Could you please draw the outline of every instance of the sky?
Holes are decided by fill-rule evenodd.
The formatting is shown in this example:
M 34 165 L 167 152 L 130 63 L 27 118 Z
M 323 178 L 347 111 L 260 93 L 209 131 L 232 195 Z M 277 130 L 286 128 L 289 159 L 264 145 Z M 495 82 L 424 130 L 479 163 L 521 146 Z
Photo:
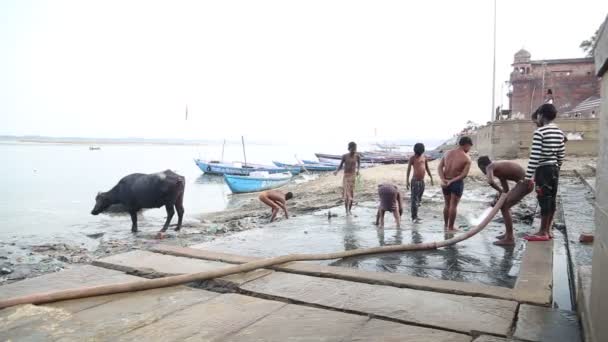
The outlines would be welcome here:
M 468 120 L 483 124 L 491 118 L 493 2 L 488 0 L 452 1 L 336 1 L 239 0 L 227 1 L 104 1 L 68 0 L 44 1 L 0 0 L 0 135 L 22 135 L 212 139 L 238 139 L 242 134 L 253 140 L 290 141 L 336 141 L 366 139 L 443 139 L 459 131 Z M 496 106 L 506 102 L 504 81 L 508 80 L 514 53 L 523 47 L 532 53 L 532 59 L 584 57 L 578 45 L 594 33 L 608 15 L 608 0 L 553 1 L 545 0 L 497 0 Z

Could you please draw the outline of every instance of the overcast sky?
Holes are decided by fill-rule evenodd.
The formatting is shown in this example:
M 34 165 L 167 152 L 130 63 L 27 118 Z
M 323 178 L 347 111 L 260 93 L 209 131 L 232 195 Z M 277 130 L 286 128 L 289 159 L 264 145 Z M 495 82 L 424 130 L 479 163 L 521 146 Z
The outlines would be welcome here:
M 237 138 L 244 134 L 251 139 L 348 140 L 373 136 L 375 128 L 381 138 L 440 139 L 457 132 L 469 119 L 483 124 L 491 116 L 492 39 L 492 1 L 329 1 L 149 1 L 46 1 L 0 0 L 0 134 L 110 137 Z M 501 104 L 501 86 L 508 78 L 514 52 L 524 47 L 532 53 L 532 59 L 582 57 L 578 44 L 592 35 L 608 14 L 608 0 L 551 1 L 547 0 L 498 0 L 497 105 Z M 185 106 L 189 106 L 189 119 L 185 120 Z

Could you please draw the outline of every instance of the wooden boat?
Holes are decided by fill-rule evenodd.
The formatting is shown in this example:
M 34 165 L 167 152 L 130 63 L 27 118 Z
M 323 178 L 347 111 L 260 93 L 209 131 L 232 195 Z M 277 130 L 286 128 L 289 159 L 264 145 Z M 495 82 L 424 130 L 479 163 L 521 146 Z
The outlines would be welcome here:
M 407 154 L 402 154 L 382 152 L 360 152 L 361 161 L 362 163 L 383 164 L 407 164 L 409 157 Z M 320 153 L 315 153 L 320 162 L 340 161 L 342 157 L 341 155 L 324 154 Z
M 224 163 L 217 161 L 207 161 L 199 159 L 195 159 L 196 165 L 205 173 L 219 175 L 235 175 L 248 176 L 251 172 L 260 171 L 264 171 L 271 174 L 288 172 L 296 174 L 300 174 L 300 168 L 289 168 L 270 166 L 255 164 L 233 163 Z
M 238 176 L 225 174 L 224 177 L 225 181 L 232 192 L 233 193 L 245 193 L 256 192 L 278 188 L 287 184 L 293 177 L 291 173 L 279 173 L 271 174 L 265 171 L 254 171 L 248 176 Z
M 101 150 L 101 147 L 95 146 L 91 146 L 90 145 L 89 150 L 93 151 L 94 150 Z
M 287 167 L 285 168 L 297 167 L 301 168 L 301 170 L 313 172 L 322 172 L 333 171 L 337 170 L 338 164 L 320 163 L 309 163 L 303 162 L 304 165 L 297 165 L 287 164 L 279 162 L 273 161 L 274 164 L 278 167 Z

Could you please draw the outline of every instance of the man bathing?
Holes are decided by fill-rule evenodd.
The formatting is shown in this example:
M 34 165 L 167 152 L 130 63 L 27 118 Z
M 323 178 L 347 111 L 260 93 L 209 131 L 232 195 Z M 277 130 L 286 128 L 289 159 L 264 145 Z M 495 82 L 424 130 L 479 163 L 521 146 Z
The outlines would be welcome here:
M 464 136 L 459 139 L 459 147 L 455 149 L 448 151 L 441 160 L 438 167 L 438 173 L 441 180 L 441 184 L 445 202 L 444 211 L 444 229 L 448 232 L 452 233 L 458 231 L 454 228 L 454 224 L 457 213 L 457 207 L 464 190 L 464 179 L 468 174 L 471 164 L 471 160 L 468 153 L 473 144 L 469 137 Z
M 490 186 L 497 190 L 499 194 L 504 193 L 508 193 L 507 198 L 501 209 L 502 214 L 504 221 L 506 232 L 498 237 L 499 240 L 494 242 L 494 245 L 505 246 L 514 245 L 513 226 L 510 208 L 520 201 L 533 190 L 533 184 L 525 181 L 525 170 L 517 163 L 510 161 L 500 161 L 492 162 L 487 156 L 483 156 L 478 159 L 478 165 L 481 171 L 487 176 L 487 180 Z M 512 181 L 517 183 L 514 188 L 510 191 L 508 181 Z M 495 176 L 500 182 L 500 187 L 495 181 Z
M 376 221 L 376 225 L 380 228 L 384 228 L 384 217 L 386 212 L 392 212 L 394 216 L 397 228 L 400 228 L 400 218 L 403 212 L 402 201 L 400 193 L 395 185 L 391 184 L 382 184 L 378 186 L 379 205 L 377 213 Z
M 276 190 L 270 190 L 262 192 L 259 196 L 259 200 L 273 209 L 270 222 L 274 221 L 280 209 L 284 210 L 285 218 L 287 219 L 289 218 L 288 209 L 287 211 L 286 201 L 294 197 L 291 192 L 284 193 L 280 191 Z
M 429 176 L 431 181 L 431 185 L 434 185 L 432 176 L 428 165 L 428 161 L 424 155 L 425 147 L 422 143 L 416 143 L 414 146 L 414 155 L 410 157 L 407 170 L 407 183 L 406 188 L 410 190 L 410 174 L 412 167 L 414 170 L 413 178 L 411 180 L 411 218 L 414 223 L 418 223 L 422 220 L 418 216 L 418 208 L 420 205 L 425 188 L 425 184 L 424 180 L 425 176 L 425 170 Z
M 554 214 L 556 210 L 556 199 L 559 177 L 559 172 L 565 156 L 565 135 L 553 122 L 557 115 L 557 111 L 553 104 L 545 103 L 538 108 L 532 116 L 538 128 L 534 132 L 529 161 L 525 177 L 526 181 L 531 183 L 533 178 L 537 194 L 537 198 L 541 211 L 541 226 L 539 230 L 536 234 L 523 237 L 529 241 L 548 241 L 551 237 L 550 229 L 552 225 Z
M 350 142 L 348 145 L 348 149 L 349 153 L 343 155 L 339 167 L 334 173 L 335 176 L 344 167 L 343 184 L 343 198 L 344 198 L 346 214 L 350 216 L 354 199 L 354 193 L 356 177 L 359 175 L 360 169 L 360 157 L 357 151 L 357 146 L 355 142 Z

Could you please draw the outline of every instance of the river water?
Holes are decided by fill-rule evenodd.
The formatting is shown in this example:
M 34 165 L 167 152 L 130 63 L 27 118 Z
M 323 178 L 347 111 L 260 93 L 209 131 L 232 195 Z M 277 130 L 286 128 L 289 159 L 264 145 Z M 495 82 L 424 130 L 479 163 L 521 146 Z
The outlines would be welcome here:
M 0 145 L 0 155 L 3 161 L 0 170 L 0 215 L 3 223 L 0 227 L 0 241 L 15 240 L 26 240 L 31 244 L 54 241 L 77 241 L 86 235 L 100 231 L 120 234 L 129 232 L 130 220 L 127 216 L 113 217 L 106 215 L 92 216 L 90 212 L 94 205 L 96 192 L 109 190 L 125 175 L 136 172 L 150 173 L 171 169 L 186 177 L 187 182 L 185 198 L 185 221 L 193 220 L 203 213 L 221 210 L 231 204 L 230 192 L 220 177 L 204 177 L 194 162 L 194 158 L 221 158 L 222 144 L 193 146 L 151 145 L 100 145 L 101 149 L 90 151 L 88 145 L 71 144 L 8 143 L 3 141 Z M 314 152 L 339 153 L 345 146 L 316 146 L 256 145 L 247 145 L 247 157 L 250 162 L 269 163 L 274 159 L 294 163 L 296 153 L 301 159 L 314 159 Z M 164 208 L 144 211 L 142 224 L 151 223 L 161 226 L 165 213 Z M 226 144 L 224 160 L 244 160 L 241 144 Z

